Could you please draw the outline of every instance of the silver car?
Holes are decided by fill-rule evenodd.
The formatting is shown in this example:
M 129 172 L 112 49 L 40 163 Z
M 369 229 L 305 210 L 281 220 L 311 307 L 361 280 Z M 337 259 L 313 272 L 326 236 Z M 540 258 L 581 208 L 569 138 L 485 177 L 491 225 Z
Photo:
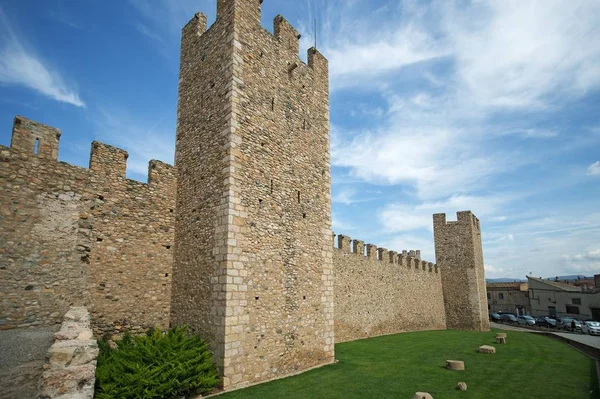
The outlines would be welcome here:
M 582 331 L 584 334 L 595 335 L 600 335 L 600 322 L 594 321 L 586 321 L 584 322 L 583 322 L 581 327 Z
M 518 316 L 517 319 L 518 324 L 532 326 L 536 324 L 535 320 L 533 317 L 525 315 L 526 316 Z

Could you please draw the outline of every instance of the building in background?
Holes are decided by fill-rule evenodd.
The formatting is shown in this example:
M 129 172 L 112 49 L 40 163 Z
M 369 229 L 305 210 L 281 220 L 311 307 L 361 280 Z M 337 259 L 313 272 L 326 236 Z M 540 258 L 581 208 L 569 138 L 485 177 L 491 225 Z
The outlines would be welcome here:
M 593 288 L 586 284 L 577 286 L 578 285 L 552 281 L 528 276 L 529 294 L 529 298 L 531 306 L 531 315 L 536 316 L 549 315 L 553 317 L 572 317 L 582 320 L 600 320 L 600 285 L 599 287 L 600 279 L 597 274 L 595 277 L 596 284 Z
M 513 313 L 517 315 L 527 315 L 531 314 L 531 308 L 528 289 L 528 284 L 524 282 L 503 282 L 501 283 L 489 283 L 486 285 L 487 291 L 488 307 L 489 313 L 496 313 L 500 312 L 509 313 Z

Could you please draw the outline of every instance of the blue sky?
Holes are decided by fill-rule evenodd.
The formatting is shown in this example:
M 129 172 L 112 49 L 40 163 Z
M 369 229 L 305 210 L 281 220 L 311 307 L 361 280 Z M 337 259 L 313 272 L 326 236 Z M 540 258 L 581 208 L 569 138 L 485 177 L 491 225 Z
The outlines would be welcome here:
M 452 220 L 456 211 L 470 209 L 481 219 L 487 277 L 518 277 L 600 273 L 600 2 L 595 0 L 563 1 L 504 1 L 266 0 L 263 4 L 263 26 L 272 31 L 272 18 L 280 12 L 302 32 L 302 58 L 314 40 L 312 20 L 318 18 L 318 48 L 330 61 L 331 93 L 333 204 L 334 231 L 396 250 L 421 248 L 424 259 L 434 260 L 431 214 L 445 211 Z M 148 159 L 158 159 L 173 163 L 180 29 L 198 10 L 207 14 L 210 24 L 215 18 L 216 0 L 0 0 L 0 144 L 9 145 L 12 119 L 16 113 L 62 129 L 59 159 L 87 167 L 91 140 L 100 140 L 129 150 L 128 177 L 145 181 Z

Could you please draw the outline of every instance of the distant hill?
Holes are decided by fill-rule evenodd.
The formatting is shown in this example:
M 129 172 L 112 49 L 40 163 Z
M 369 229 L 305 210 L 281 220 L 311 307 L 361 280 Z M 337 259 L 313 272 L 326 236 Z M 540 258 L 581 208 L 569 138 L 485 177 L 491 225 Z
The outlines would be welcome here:
M 592 277 L 581 275 L 567 275 L 563 276 L 546 277 L 545 279 L 552 281 L 558 277 L 558 281 L 562 282 L 569 281 L 574 281 L 584 279 L 593 279 L 593 275 Z M 520 282 L 526 282 L 526 279 L 510 278 L 497 278 L 493 279 L 486 279 L 486 283 L 499 283 Z
M 493 279 L 486 279 L 486 282 L 489 283 L 501 283 L 520 282 L 524 282 L 526 281 L 522 279 L 512 278 L 497 278 Z

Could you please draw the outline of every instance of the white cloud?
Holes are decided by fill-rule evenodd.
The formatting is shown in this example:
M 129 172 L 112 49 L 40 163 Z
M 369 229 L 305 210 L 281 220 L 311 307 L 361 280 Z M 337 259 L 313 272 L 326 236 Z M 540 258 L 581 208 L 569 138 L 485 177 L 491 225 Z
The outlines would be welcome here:
M 491 265 L 487 264 L 485 264 L 484 267 L 486 274 L 493 275 L 492 277 L 495 276 L 501 275 L 503 274 L 505 270 L 502 268 L 495 267 Z M 489 277 L 491 276 L 487 276 L 485 277 Z
M 332 88 L 353 87 L 373 88 L 373 81 L 385 84 L 389 74 L 397 72 L 408 65 L 445 58 L 452 60 L 454 69 L 449 76 L 441 79 L 445 86 L 453 85 L 457 99 L 478 107 L 543 107 L 566 97 L 580 96 L 600 85 L 600 69 L 596 66 L 600 55 L 600 25 L 598 19 L 600 3 L 594 0 L 581 0 L 574 4 L 558 0 L 522 0 L 458 2 L 434 1 L 428 4 L 406 0 L 400 3 L 389 1 L 370 11 L 372 18 L 363 18 L 364 11 L 362 2 L 329 1 L 322 12 L 327 16 L 323 29 L 324 53 L 329 57 Z
M 145 118 L 137 118 L 122 111 L 101 109 L 98 113 L 97 118 L 93 121 L 96 126 L 95 138 L 103 142 L 124 149 L 129 153 L 127 164 L 127 174 L 134 174 L 136 178 L 143 180 L 147 177 L 149 160 L 156 159 L 170 164 L 174 164 L 174 145 L 175 131 L 161 128 L 165 118 L 156 120 L 153 125 L 149 125 Z M 127 134 L 123 134 L 123 126 L 128 126 Z M 169 112 L 174 112 L 174 108 Z
M 587 174 L 593 176 L 600 176 L 600 161 L 597 161 L 589 166 Z
M 380 245 L 385 248 L 399 252 L 412 250 L 421 250 L 421 259 L 435 263 L 435 256 L 433 248 L 433 238 L 430 234 L 427 238 L 422 236 L 407 234 L 393 235 L 391 238 L 375 245 Z
M 600 249 L 594 249 L 586 252 L 573 255 L 564 255 L 562 258 L 566 265 L 567 270 L 571 272 L 599 273 L 600 273 Z
M 168 0 L 158 0 L 150 2 L 143 0 L 129 0 L 129 2 L 149 25 L 138 22 L 134 22 L 134 27 L 141 33 L 154 40 L 169 42 L 171 45 L 170 50 L 178 51 L 181 32 L 182 27 L 199 11 L 213 10 L 215 7 L 214 1 L 206 0 L 180 0 L 176 1 Z
M 72 85 L 67 84 L 61 75 L 44 63 L 34 51 L 26 48 L 22 41 L 18 38 L 10 24 L 8 19 L 0 8 L 0 84 L 26 87 L 55 100 L 79 107 L 85 107 L 85 103 L 81 100 L 77 91 Z
M 433 220 L 432 215 L 435 213 L 446 213 L 448 220 L 452 220 L 456 218 L 455 211 L 470 210 L 483 222 L 485 222 L 485 218 L 494 213 L 501 206 L 511 200 L 510 198 L 495 196 L 491 197 L 460 195 L 456 195 L 441 201 L 425 202 L 415 205 L 409 205 L 397 203 L 388 204 L 378 213 L 379 220 L 386 230 L 392 232 L 417 230 L 422 229 L 432 230 Z
M 452 43 L 454 56 L 457 62 L 457 75 L 463 90 L 467 90 L 477 103 L 487 106 L 512 107 L 543 107 L 564 97 L 579 96 L 600 85 L 600 70 L 596 64 L 600 56 L 600 43 L 596 39 L 600 34 L 598 19 L 600 3 L 593 0 L 582 0 L 574 4 L 558 0 L 507 0 L 474 2 L 469 7 L 447 7 L 444 18 L 446 31 Z

